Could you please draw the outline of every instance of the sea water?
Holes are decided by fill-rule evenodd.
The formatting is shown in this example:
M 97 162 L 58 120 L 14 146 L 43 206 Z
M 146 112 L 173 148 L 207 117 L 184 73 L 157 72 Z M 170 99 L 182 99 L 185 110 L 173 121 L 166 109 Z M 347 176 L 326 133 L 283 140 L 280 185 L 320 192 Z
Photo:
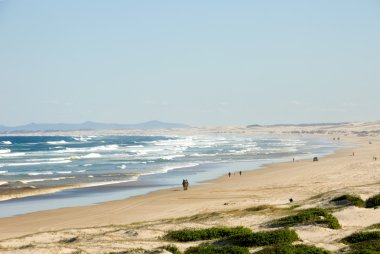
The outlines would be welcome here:
M 320 156 L 332 153 L 340 144 L 318 138 L 297 136 L 250 136 L 226 134 L 211 135 L 175 136 L 129 136 L 125 135 L 107 136 L 4 136 L 0 137 L 0 195 L 16 190 L 24 190 L 63 187 L 67 189 L 54 193 L 9 200 L 0 202 L 0 217 L 8 216 L 42 210 L 71 206 L 86 205 L 129 197 L 168 187 L 180 186 L 184 178 L 188 179 L 191 185 L 223 175 L 256 168 L 268 163 Z

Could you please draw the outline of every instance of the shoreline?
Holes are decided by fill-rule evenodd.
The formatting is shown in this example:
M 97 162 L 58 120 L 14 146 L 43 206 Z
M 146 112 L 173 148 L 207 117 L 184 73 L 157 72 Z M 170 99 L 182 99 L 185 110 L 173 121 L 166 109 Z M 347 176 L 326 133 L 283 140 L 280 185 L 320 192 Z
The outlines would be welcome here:
M 309 185 L 301 184 L 299 178 L 305 177 L 304 166 L 311 166 L 312 168 L 325 167 L 324 164 L 337 160 L 341 162 L 343 158 L 347 158 L 351 149 L 338 149 L 334 154 L 326 156 L 321 162 L 314 163 L 307 160 L 269 164 L 256 170 L 243 172 L 243 177 L 236 176 L 229 178 L 223 176 L 200 185 L 190 187 L 186 193 L 179 188 L 173 188 L 155 191 L 148 194 L 136 196 L 123 200 L 111 201 L 88 206 L 72 207 L 37 212 L 0 219 L 0 239 L 5 239 L 43 231 L 60 230 L 70 228 L 102 226 L 113 224 L 118 225 L 168 218 L 172 218 L 206 212 L 263 204 L 285 205 L 290 197 L 297 201 L 306 199 L 314 194 L 322 193 L 323 188 L 312 189 L 306 192 L 302 191 Z M 366 146 L 363 138 L 349 138 L 357 145 Z M 311 173 L 316 174 L 316 178 L 321 177 L 315 170 L 306 174 L 309 179 Z M 288 172 L 292 176 L 285 182 L 284 177 Z M 326 189 L 334 188 L 326 185 Z M 357 146 L 356 150 L 361 148 Z
M 148 179 L 152 179 L 151 174 L 141 175 L 138 179 L 113 182 L 100 182 L 72 185 L 51 186 L 47 187 L 28 188 L 17 193 L 3 193 L 0 197 L 0 218 L 5 218 L 35 212 L 40 212 L 68 207 L 83 206 L 88 206 L 111 201 L 124 200 L 136 196 L 144 195 L 158 190 L 171 188 L 174 186 L 179 186 L 177 180 L 183 176 L 184 178 L 191 177 L 191 183 L 192 187 L 215 180 L 225 175 L 230 171 L 236 171 L 253 171 L 271 164 L 291 161 L 291 157 L 275 157 L 264 159 L 257 159 L 246 161 L 235 160 L 231 162 L 228 161 L 200 164 L 188 171 L 183 171 L 171 170 L 162 174 L 154 174 L 152 178 L 161 178 L 164 182 L 161 187 L 155 179 L 150 184 Z M 348 145 L 342 142 L 335 143 L 331 142 L 330 147 L 314 151 L 312 155 L 301 154 L 303 153 L 293 155 L 299 160 L 313 156 L 323 157 L 332 154 L 337 150 Z M 301 138 L 304 140 L 313 140 L 319 142 L 328 142 L 329 139 L 323 135 L 308 135 Z M 47 201 L 52 201 L 55 205 L 43 205 Z M 82 198 L 81 204 L 77 201 L 81 196 L 86 198 Z M 193 170 L 200 171 L 191 176 Z M 298 135 L 290 135 L 293 139 Z M 70 201 L 70 195 L 74 196 Z M 94 196 L 98 196 L 97 200 Z M 145 188 L 140 187 L 145 186 Z

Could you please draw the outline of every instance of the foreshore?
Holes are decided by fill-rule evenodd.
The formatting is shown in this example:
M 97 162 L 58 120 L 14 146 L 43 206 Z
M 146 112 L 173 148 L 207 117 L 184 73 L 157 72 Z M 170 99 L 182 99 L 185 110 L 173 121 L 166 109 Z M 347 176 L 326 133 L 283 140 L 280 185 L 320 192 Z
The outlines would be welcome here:
M 281 206 L 289 204 L 289 198 L 293 199 L 295 203 L 301 204 L 312 197 L 319 195 L 333 196 L 344 193 L 355 193 L 365 198 L 377 193 L 380 180 L 380 161 L 374 161 L 373 156 L 380 156 L 380 141 L 378 137 L 372 138 L 370 145 L 367 137 L 350 137 L 349 141 L 356 144 L 354 148 L 343 149 L 316 162 L 310 159 L 299 161 L 274 164 L 267 165 L 261 169 L 249 172 L 243 172 L 242 176 L 235 174 L 230 177 L 224 176 L 198 186 L 190 186 L 189 191 L 184 191 L 179 187 L 155 192 L 122 200 L 108 202 L 90 206 L 66 208 L 39 212 L 0 219 L 0 239 L 7 239 L 40 232 L 79 228 L 97 227 L 111 225 L 125 225 L 139 222 L 160 220 L 233 209 L 239 209 L 259 205 L 274 205 Z M 372 216 L 366 224 L 380 223 L 380 213 L 376 213 L 376 216 Z

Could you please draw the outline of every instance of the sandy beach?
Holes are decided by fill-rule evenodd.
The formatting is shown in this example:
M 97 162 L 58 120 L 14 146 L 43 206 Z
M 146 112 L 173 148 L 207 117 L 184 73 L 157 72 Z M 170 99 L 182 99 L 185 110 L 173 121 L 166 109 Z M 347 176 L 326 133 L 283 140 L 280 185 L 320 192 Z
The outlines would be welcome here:
M 328 207 L 331 198 L 347 193 L 356 194 L 365 199 L 378 193 L 380 182 L 380 160 L 373 160 L 374 156 L 380 157 L 380 138 L 376 136 L 366 136 L 348 135 L 341 138 L 343 141 L 351 143 L 353 147 L 340 150 L 315 162 L 312 159 L 267 165 L 259 170 L 244 172 L 241 177 L 237 172 L 230 177 L 224 176 L 197 186 L 190 186 L 189 191 L 183 191 L 181 187 L 158 191 L 145 195 L 133 197 L 126 200 L 113 201 L 90 206 L 66 208 L 39 212 L 0 219 L 0 253 L 72 253 L 79 250 L 85 253 L 102 253 L 108 251 L 118 251 L 137 247 L 154 248 L 163 244 L 160 238 L 167 230 L 188 227 L 204 227 L 212 225 L 234 226 L 243 225 L 255 230 L 260 230 L 265 222 L 283 215 L 273 210 L 246 215 L 244 209 L 261 205 L 277 207 L 290 207 L 289 198 L 293 198 L 295 204 L 301 208 L 318 207 Z M 334 213 L 342 226 L 342 230 L 333 230 L 315 226 L 302 226 L 294 228 L 303 241 L 333 251 L 345 246 L 337 240 L 357 230 L 380 222 L 380 210 L 351 207 L 347 207 Z M 79 236 L 81 240 L 69 245 L 62 243 L 62 239 Z M 132 235 L 117 233 L 131 229 Z M 185 249 L 189 244 L 184 244 L 179 247 Z M 120 241 L 115 245 L 110 244 L 115 240 Z M 328 138 L 333 138 L 337 134 L 331 134 Z

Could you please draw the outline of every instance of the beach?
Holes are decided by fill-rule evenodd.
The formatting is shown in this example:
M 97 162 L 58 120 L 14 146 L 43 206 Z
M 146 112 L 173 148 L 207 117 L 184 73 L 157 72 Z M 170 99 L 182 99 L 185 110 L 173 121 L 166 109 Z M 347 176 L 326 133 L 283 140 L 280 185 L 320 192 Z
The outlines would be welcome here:
M 380 161 L 373 159 L 374 155 L 380 157 L 380 139 L 376 135 L 360 137 L 356 135 L 340 136 L 341 141 L 349 142 L 353 146 L 339 150 L 334 154 L 322 158 L 317 162 L 312 162 L 313 158 L 266 165 L 258 170 L 244 172 L 240 175 L 237 168 L 230 177 L 226 175 L 196 186 L 190 186 L 186 192 L 179 186 L 121 200 L 80 207 L 72 207 L 38 212 L 0 219 L 0 239 L 1 253 L 32 253 L 38 249 L 39 253 L 57 253 L 57 250 L 66 248 L 74 250 L 78 248 L 94 253 L 101 253 L 106 251 L 133 248 L 140 244 L 145 248 L 153 248 L 163 244 L 159 238 L 166 230 L 187 227 L 204 227 L 208 225 L 244 225 L 258 231 L 261 224 L 280 215 L 275 213 L 262 213 L 237 217 L 219 216 L 207 218 L 200 225 L 196 219 L 177 223 L 169 223 L 177 219 L 204 214 L 230 214 L 234 211 L 241 211 L 247 208 L 262 205 L 285 207 L 290 205 L 289 198 L 294 199 L 293 203 L 302 208 L 328 206 L 331 199 L 337 196 L 348 193 L 358 195 L 364 199 L 377 194 L 380 180 Z M 337 240 L 355 231 L 380 222 L 380 212 L 375 209 L 348 207 L 338 211 L 334 214 L 342 225 L 342 229 L 338 231 L 315 226 L 303 226 L 295 229 L 303 241 L 335 251 L 343 246 Z M 102 232 L 124 230 L 130 227 L 136 229 L 137 224 L 138 238 L 131 242 L 125 241 L 119 245 L 111 247 L 112 237 L 94 242 L 87 238 L 95 239 Z M 61 242 L 63 237 L 82 235 L 84 240 L 67 246 Z M 334 133 L 328 138 L 336 138 Z M 52 245 L 43 245 L 50 241 Z M 114 236 L 116 240 L 122 236 Z M 29 243 L 29 247 L 21 248 Z M 128 240 L 131 236 L 124 235 Z M 149 238 L 149 245 L 145 242 Z

